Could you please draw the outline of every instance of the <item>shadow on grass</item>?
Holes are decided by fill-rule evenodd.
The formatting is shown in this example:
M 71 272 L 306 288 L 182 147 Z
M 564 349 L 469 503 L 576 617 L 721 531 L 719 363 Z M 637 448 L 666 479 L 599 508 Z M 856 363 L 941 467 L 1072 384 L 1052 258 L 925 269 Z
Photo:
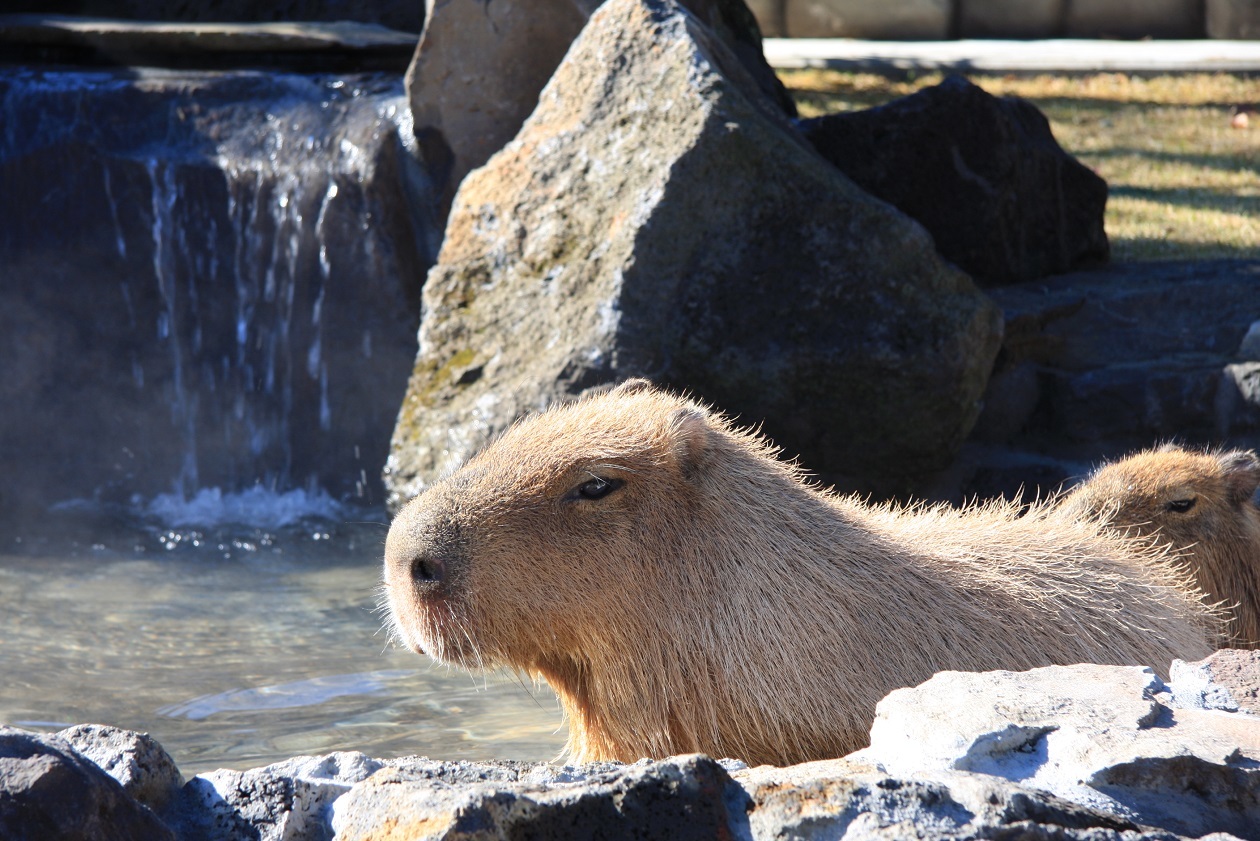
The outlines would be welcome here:
M 1109 198 L 1129 198 L 1182 208 L 1229 213 L 1252 213 L 1257 205 L 1256 197 L 1241 196 L 1231 192 L 1209 188 L 1145 188 L 1111 182 L 1109 186 Z
M 1139 158 L 1158 163 L 1178 163 L 1230 172 L 1254 172 L 1260 164 L 1260 148 L 1253 154 L 1208 154 L 1193 152 L 1175 152 L 1119 146 L 1093 150 L 1081 154 L 1090 158 L 1101 159 L 1114 159 L 1128 157 Z
M 1257 258 L 1256 248 L 1234 247 L 1217 243 L 1190 243 L 1170 238 L 1132 237 L 1110 237 L 1111 261 L 1116 262 L 1139 262 L 1176 260 L 1180 261 L 1231 260 L 1254 262 Z

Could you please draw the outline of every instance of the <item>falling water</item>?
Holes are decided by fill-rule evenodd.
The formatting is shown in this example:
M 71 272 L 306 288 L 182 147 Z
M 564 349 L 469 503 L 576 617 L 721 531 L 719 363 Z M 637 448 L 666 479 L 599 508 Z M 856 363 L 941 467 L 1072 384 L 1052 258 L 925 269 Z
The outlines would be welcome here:
M 98 495 L 191 500 L 201 491 L 240 492 L 260 485 L 278 493 L 371 498 L 414 353 L 419 284 L 429 258 L 408 191 L 417 167 L 403 141 L 411 136 L 401 78 L 382 75 L 340 78 L 289 74 L 129 71 L 118 74 L 12 70 L 0 77 L 0 219 L 17 220 L 0 233 L 0 268 L 10 295 L 15 288 L 34 302 L 25 321 L 54 320 L 56 329 L 91 330 L 91 345 L 53 365 L 67 392 L 79 391 L 77 402 L 52 392 L 26 395 L 33 407 L 16 406 L 7 424 L 42 415 L 59 418 L 61 436 L 34 427 L 22 430 L 47 457 L 32 475 L 65 465 L 62 475 L 46 475 L 52 499 Z M 79 385 L 65 375 L 67 365 L 89 367 Z M 45 303 L 42 289 L 59 289 L 61 300 Z M 74 410 L 87 414 L 75 428 Z

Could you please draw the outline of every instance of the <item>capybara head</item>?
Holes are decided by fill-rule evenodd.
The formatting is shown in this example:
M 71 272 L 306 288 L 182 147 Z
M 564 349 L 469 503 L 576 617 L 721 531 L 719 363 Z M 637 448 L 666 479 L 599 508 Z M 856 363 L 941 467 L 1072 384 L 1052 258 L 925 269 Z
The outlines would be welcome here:
M 636 381 L 543 412 L 515 424 L 459 470 L 434 484 L 401 510 L 388 533 L 384 569 L 385 591 L 395 635 L 409 648 L 466 668 L 508 667 L 545 680 L 555 689 L 569 720 L 569 753 L 578 760 L 633 759 L 696 751 L 777 765 L 841 755 L 864 745 L 877 700 L 896 687 L 917 684 L 941 669 L 981 670 L 1082 662 L 1154 665 L 1207 656 L 1216 622 L 1161 549 L 1088 520 L 1002 502 L 968 508 L 873 506 L 817 488 L 760 436 L 689 400 Z
M 656 581 L 671 574 L 665 567 L 678 547 L 668 545 L 693 515 L 697 497 L 689 473 L 706 446 L 707 426 L 699 410 L 675 400 L 663 401 L 640 380 L 623 385 L 594 409 L 589 401 L 551 411 L 512 427 L 451 477 L 432 486 L 400 512 L 389 532 L 385 555 L 385 583 L 397 634 L 406 645 L 442 661 L 467 667 L 508 665 L 535 668 L 596 642 L 591 637 L 626 613 L 641 614 L 655 601 Z M 607 645 L 626 644 L 614 634 Z
M 1112 526 L 1155 537 L 1182 552 L 1201 586 L 1211 597 L 1235 604 L 1237 617 L 1233 625 L 1235 643 L 1250 645 L 1260 642 L 1260 513 L 1253 497 L 1260 484 L 1260 459 L 1251 451 L 1196 452 L 1168 444 L 1104 465 L 1063 499 L 1063 507 L 1077 514 L 1096 517 Z

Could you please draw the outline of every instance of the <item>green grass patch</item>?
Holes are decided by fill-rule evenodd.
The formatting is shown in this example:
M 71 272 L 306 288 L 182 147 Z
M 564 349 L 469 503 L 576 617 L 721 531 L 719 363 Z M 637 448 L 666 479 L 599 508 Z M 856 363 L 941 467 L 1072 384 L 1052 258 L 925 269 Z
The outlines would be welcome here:
M 1108 180 L 1110 192 L 1105 221 L 1114 260 L 1260 258 L 1260 112 L 1260 78 L 1222 74 L 1192 74 L 1146 78 L 1108 73 L 1082 77 L 970 77 L 973 82 L 994 95 L 1018 95 L 1034 103 L 1049 119 L 1056 139 L 1067 151 Z M 869 74 L 821 70 L 779 71 L 804 117 L 873 107 L 939 82 L 943 76 L 934 73 L 907 82 Z M 1235 128 L 1231 122 L 1238 110 L 1251 110 L 1248 128 Z

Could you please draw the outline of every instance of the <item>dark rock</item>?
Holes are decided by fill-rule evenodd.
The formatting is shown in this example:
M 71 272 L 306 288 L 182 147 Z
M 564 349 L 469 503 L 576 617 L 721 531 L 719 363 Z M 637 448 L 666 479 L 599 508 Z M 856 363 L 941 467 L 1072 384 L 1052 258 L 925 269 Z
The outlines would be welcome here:
M 1251 345 L 1246 339 L 1258 312 L 1255 303 L 1260 292 L 1260 263 L 1251 259 L 1123 264 L 988 290 L 1006 314 L 1006 334 L 975 430 L 953 465 L 918 490 L 925 495 L 958 503 L 976 496 L 1050 493 L 1084 478 L 1098 465 L 1169 440 L 1193 447 L 1260 448 L 1260 397 Z
M 0 73 L 0 119 L 23 130 L 6 132 L 0 150 L 0 441 L 6 471 L 0 486 L 7 514 L 16 516 L 68 498 L 118 499 L 200 487 L 248 488 L 258 480 L 282 488 L 315 484 L 338 496 L 372 496 L 415 345 L 419 288 L 428 260 L 404 184 L 415 166 L 402 146 L 396 120 L 407 108 L 397 77 L 333 78 L 290 75 L 38 71 L 13 69 Z
M 439 837 L 451 841 L 496 838 L 670 839 L 703 839 L 747 837 L 748 797 L 717 762 L 701 755 L 623 766 L 605 773 L 584 774 L 580 782 L 543 784 L 490 782 L 455 787 L 427 780 L 415 781 L 396 769 L 384 769 L 337 800 L 332 825 L 339 841 L 364 841 L 390 833 L 392 837 Z
M 74 750 L 64 740 L 0 726 L 0 838 L 11 841 L 132 841 L 139 838 L 148 841 L 174 841 L 175 836 L 149 809 L 133 800 L 116 780 Z
M 801 130 L 818 151 L 864 189 L 899 208 L 929 229 L 941 254 L 974 276 L 983 285 L 995 285 L 1035 279 L 1106 261 L 1110 252 L 1102 221 L 1108 189 L 1104 180 L 1063 151 L 1052 136 L 1048 121 L 1030 102 L 1014 97 L 995 98 L 965 79 L 952 75 L 940 84 L 877 108 L 802 121 Z
M 995 311 L 967 277 L 940 260 L 923 228 L 860 190 L 806 147 L 721 42 L 670 1 L 617 0 L 600 8 L 561 65 L 517 139 L 464 181 L 454 207 L 439 260 L 425 286 L 421 347 L 393 441 L 388 481 L 395 501 L 413 495 L 523 413 L 616 379 L 642 374 L 687 389 L 754 424 L 764 418 L 766 433 L 813 468 L 877 481 L 939 468 L 949 461 L 978 412 L 975 399 L 988 376 L 1001 327 Z
M 182 776 L 173 760 L 157 741 L 147 734 L 102 725 L 82 724 L 61 731 L 57 735 L 120 783 L 127 794 L 159 814 L 184 783 Z
M 1260 433 L 1260 416 L 1250 395 L 1252 364 L 1236 362 L 1238 349 L 1256 315 L 1256 297 L 1260 292 L 1260 261 L 1218 261 L 1187 263 L 1135 264 L 1056 277 L 1043 283 L 993 290 L 992 294 L 1007 314 L 1007 334 L 993 387 L 1014 386 L 1026 391 L 1027 383 L 1003 380 L 1004 372 L 1030 364 L 1038 373 L 1038 393 L 1034 401 L 1022 394 L 1018 405 L 1033 405 L 1023 423 L 1007 422 L 1007 432 L 1096 446 L 1101 443 L 1120 450 L 1148 447 L 1154 440 L 1176 438 L 1191 443 L 1217 443 L 1224 435 L 1243 436 Z
M 425 26 L 406 80 L 417 139 L 434 182 L 442 192 L 440 215 L 444 215 L 461 180 L 512 139 L 537 104 L 540 92 L 601 0 L 524 0 L 510 3 L 431 3 Z M 756 82 L 788 115 L 795 115 L 795 105 L 763 57 L 758 23 L 742 0 L 683 0 L 683 4 L 731 48 Z

